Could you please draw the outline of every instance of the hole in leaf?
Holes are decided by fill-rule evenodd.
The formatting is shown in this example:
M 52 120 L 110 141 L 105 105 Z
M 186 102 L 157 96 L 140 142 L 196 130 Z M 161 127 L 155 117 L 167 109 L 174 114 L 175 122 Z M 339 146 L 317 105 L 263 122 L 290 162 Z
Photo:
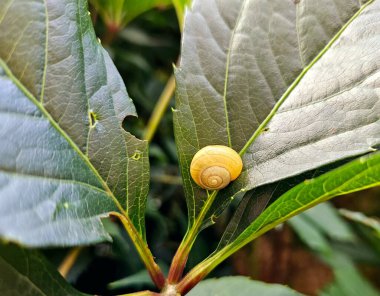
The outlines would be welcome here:
M 129 115 L 125 117 L 122 123 L 122 126 L 124 130 L 132 134 L 135 134 L 135 129 L 138 124 L 138 119 L 137 117 L 132 115 Z

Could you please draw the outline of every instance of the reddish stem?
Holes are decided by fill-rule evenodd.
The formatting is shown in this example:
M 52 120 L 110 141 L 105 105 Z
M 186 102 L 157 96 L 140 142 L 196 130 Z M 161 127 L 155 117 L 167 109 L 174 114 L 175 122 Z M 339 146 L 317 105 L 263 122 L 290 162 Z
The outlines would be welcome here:
M 187 262 L 189 252 L 185 245 L 185 247 L 180 246 L 177 251 L 172 261 L 172 262 L 168 276 L 168 283 L 170 284 L 174 284 L 178 282 L 181 278 L 185 267 Z

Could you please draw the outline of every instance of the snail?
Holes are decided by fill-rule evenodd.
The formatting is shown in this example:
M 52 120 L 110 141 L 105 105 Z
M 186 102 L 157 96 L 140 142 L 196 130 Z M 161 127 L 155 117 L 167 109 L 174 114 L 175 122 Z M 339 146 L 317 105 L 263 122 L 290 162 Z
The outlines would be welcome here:
M 241 173 L 243 165 L 240 155 L 234 150 L 226 146 L 218 145 L 211 145 L 203 148 L 196 153 L 193 158 L 190 167 L 190 173 L 196 184 L 205 189 L 212 190 L 218 190 L 226 187 L 229 183 L 237 178 Z

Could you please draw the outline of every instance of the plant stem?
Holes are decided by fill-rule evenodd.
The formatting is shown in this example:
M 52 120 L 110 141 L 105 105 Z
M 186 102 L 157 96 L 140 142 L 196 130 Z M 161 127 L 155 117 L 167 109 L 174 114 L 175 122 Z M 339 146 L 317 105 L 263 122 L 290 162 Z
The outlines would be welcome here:
M 75 247 L 70 250 L 58 268 L 59 273 L 63 276 L 62 277 L 66 278 L 71 269 L 72 268 L 80 253 L 83 249 L 83 247 Z
M 196 219 L 193 224 L 187 232 L 176 253 L 174 257 L 169 271 L 168 280 L 168 284 L 174 284 L 178 282 L 182 276 L 192 245 L 193 245 L 201 227 L 204 219 L 206 215 L 214 201 L 217 195 L 218 191 L 213 191 L 208 197 L 201 211 Z
M 297 212 L 293 212 L 289 215 L 285 216 L 278 220 L 274 223 L 269 224 L 261 228 L 257 231 L 250 235 L 248 235 L 237 243 L 232 243 L 217 251 L 212 254 L 206 259 L 194 267 L 176 286 L 176 290 L 181 295 L 185 295 L 189 291 L 215 268 L 222 262 L 234 253 L 255 239 L 261 236 L 265 233 L 284 222 L 290 218 L 297 214 Z M 327 200 L 327 199 L 322 200 L 324 201 L 320 201 L 315 204 L 314 205 Z M 245 233 L 243 232 L 241 235 Z
M 163 116 L 169 104 L 175 90 L 175 79 L 173 74 L 172 74 L 167 82 L 167 83 L 157 102 L 147 125 L 147 127 L 143 137 L 144 140 L 151 141 Z
M 129 235 L 139 254 L 151 277 L 157 288 L 162 289 L 165 284 L 165 277 L 162 272 L 159 266 L 155 263 L 154 258 L 151 252 L 146 243 L 138 232 L 134 226 L 132 222 L 128 217 L 117 212 L 112 212 L 108 215 L 118 217 Z
M 212 265 L 213 256 L 208 259 L 205 260 L 192 269 L 176 286 L 176 290 L 180 295 L 184 295 L 189 291 L 206 276 L 210 272 L 211 272 L 213 268 Z

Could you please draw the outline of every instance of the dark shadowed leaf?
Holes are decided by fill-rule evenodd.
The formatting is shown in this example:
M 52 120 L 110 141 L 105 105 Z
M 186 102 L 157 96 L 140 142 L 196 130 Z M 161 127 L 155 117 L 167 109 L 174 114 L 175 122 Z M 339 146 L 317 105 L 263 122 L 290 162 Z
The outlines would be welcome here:
M 85 244 L 109 239 L 99 219 L 111 210 L 126 211 L 141 235 L 145 235 L 144 214 L 149 177 L 149 167 L 146 143 L 137 139 L 122 129 L 122 120 L 129 115 L 136 115 L 133 104 L 128 96 L 123 82 L 111 60 L 96 38 L 87 9 L 87 0 L 46 1 L 2 0 L 0 7 L 0 202 L 0 234 L 6 239 L 33 246 Z
M 83 296 L 87 295 L 77 291 L 68 284 L 62 277 L 45 259 L 45 258 L 36 251 L 26 250 L 19 247 L 9 245 L 5 246 L 0 244 L 0 272 L 1 276 L 0 281 L 0 295 L 9 296 L 23 295 L 34 296 Z

